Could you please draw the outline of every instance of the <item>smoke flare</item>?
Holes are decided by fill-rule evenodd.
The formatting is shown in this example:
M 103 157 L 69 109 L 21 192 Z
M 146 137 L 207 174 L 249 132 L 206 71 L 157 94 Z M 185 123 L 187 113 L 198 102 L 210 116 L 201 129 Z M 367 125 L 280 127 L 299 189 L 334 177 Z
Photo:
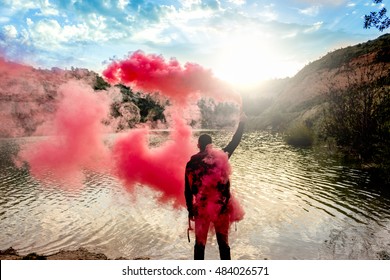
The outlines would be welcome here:
M 241 98 L 239 94 L 233 90 L 220 80 L 214 77 L 211 71 L 204 68 L 197 64 L 191 63 L 186 63 L 183 68 L 176 59 L 171 59 L 167 62 L 163 57 L 153 54 L 146 55 L 139 50 L 130 54 L 126 59 L 113 61 L 103 73 L 104 77 L 112 84 L 119 83 L 123 83 L 147 92 L 153 92 L 157 91 L 182 106 L 187 104 L 190 100 L 196 100 L 201 96 L 206 96 L 221 102 L 229 101 L 241 104 Z
M 70 82 L 63 85 L 59 88 L 59 92 L 63 97 L 60 101 L 57 111 L 54 118 L 54 131 L 50 130 L 45 132 L 50 136 L 45 140 L 28 145 L 23 149 L 19 155 L 20 159 L 29 163 L 30 167 L 30 171 L 33 176 L 45 181 L 48 170 L 53 177 L 61 182 L 68 183 L 72 185 L 81 185 L 84 178 L 83 169 L 96 170 L 102 170 L 107 164 L 109 157 L 109 153 L 108 149 L 104 144 L 101 137 L 105 129 L 101 121 L 108 115 L 108 100 L 102 96 L 98 95 L 89 87 L 77 82 Z

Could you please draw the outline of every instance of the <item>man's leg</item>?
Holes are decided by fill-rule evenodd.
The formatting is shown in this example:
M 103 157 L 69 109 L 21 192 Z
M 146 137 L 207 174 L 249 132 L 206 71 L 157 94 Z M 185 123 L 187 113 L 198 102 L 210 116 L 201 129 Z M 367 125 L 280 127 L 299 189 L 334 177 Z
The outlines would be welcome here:
M 207 240 L 207 236 L 210 223 L 209 219 L 204 216 L 199 215 L 195 217 L 195 233 L 196 239 L 194 249 L 194 260 L 204 260 L 205 251 L 205 247 Z
M 230 248 L 228 239 L 229 227 L 230 226 L 229 221 L 229 216 L 226 214 L 222 214 L 214 224 L 217 240 L 219 246 L 220 258 L 222 260 L 230 260 L 231 258 Z

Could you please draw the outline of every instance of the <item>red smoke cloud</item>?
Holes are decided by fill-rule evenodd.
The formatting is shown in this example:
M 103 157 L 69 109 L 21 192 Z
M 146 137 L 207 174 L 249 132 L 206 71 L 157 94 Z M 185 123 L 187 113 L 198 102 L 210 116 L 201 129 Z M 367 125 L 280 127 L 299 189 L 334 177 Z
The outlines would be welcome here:
M 59 87 L 59 92 L 62 97 L 54 117 L 53 130 L 46 131 L 49 135 L 55 133 L 45 140 L 31 144 L 25 147 L 19 155 L 20 159 L 28 162 L 30 166 L 30 171 L 33 176 L 44 181 L 47 179 L 48 170 L 54 178 L 66 184 L 80 185 L 84 178 L 83 169 L 98 170 L 102 170 L 103 166 L 107 166 L 107 161 L 109 157 L 108 148 L 104 145 L 101 137 L 105 129 L 101 120 L 107 117 L 109 105 L 108 100 L 94 92 L 90 87 L 81 84 L 77 82 L 70 82 Z
M 180 205 L 184 205 L 184 169 L 189 157 L 195 152 L 195 145 L 191 142 L 192 132 L 190 127 L 186 125 L 183 119 L 179 117 L 177 113 L 173 113 L 174 119 L 172 126 L 172 132 L 169 140 L 160 146 L 154 148 L 150 148 L 148 142 L 149 133 L 147 129 L 129 131 L 127 135 L 121 137 L 116 140 L 113 146 L 113 155 L 116 175 L 124 181 L 128 189 L 132 190 L 136 183 L 140 183 L 145 186 L 148 186 L 160 193 L 160 200 L 165 201 L 173 200 L 176 206 Z
M 202 179 L 202 186 L 197 195 L 200 202 L 202 197 L 207 197 L 207 201 L 203 202 L 202 206 L 198 208 L 202 217 L 203 216 L 212 221 L 216 221 L 222 209 L 222 205 L 220 202 L 223 198 L 220 191 L 215 188 L 220 183 L 226 184 L 228 181 L 232 171 L 228 158 L 228 155 L 220 149 L 215 149 L 211 144 L 206 147 L 207 155 L 203 161 L 210 167 Z M 242 220 L 245 214 L 243 209 L 232 193 L 228 203 L 229 223 Z
M 185 166 L 191 155 L 197 151 L 191 140 L 192 134 L 191 128 L 187 126 L 183 116 L 189 111 L 191 101 L 195 101 L 202 96 L 210 97 L 218 101 L 231 101 L 241 104 L 241 97 L 221 81 L 215 78 L 210 70 L 206 70 L 197 64 L 187 63 L 183 68 L 175 58 L 167 62 L 162 56 L 151 54 L 147 55 L 140 51 L 136 51 L 123 60 L 113 61 L 103 73 L 107 81 L 113 84 L 122 83 L 145 92 L 158 92 L 172 102 L 174 108 L 173 113 L 173 122 L 170 127 L 172 129 L 171 140 L 156 148 L 150 148 L 148 144 L 148 130 L 141 130 L 131 131 L 125 136 L 114 142 L 113 149 L 114 163 L 116 174 L 119 178 L 123 179 L 130 190 L 137 182 L 146 185 L 160 192 L 162 201 L 173 199 L 176 205 L 184 205 L 184 176 Z
M 232 101 L 241 104 L 241 99 L 239 95 L 220 80 L 214 77 L 211 71 L 203 68 L 200 65 L 192 63 L 186 63 L 183 68 L 176 59 L 172 59 L 167 62 L 162 56 L 151 54 L 147 55 L 140 51 L 133 52 L 127 59 L 112 62 L 103 73 L 104 77 L 112 84 L 121 83 L 129 85 L 142 91 L 151 92 L 159 91 L 158 92 L 181 105 L 185 105 L 188 101 L 198 99 L 200 95 L 210 97 L 218 101 Z
M 197 151 L 196 146 L 192 138 L 192 131 L 183 116 L 185 112 L 190 112 L 190 101 L 196 101 L 201 95 L 211 97 L 218 101 L 230 101 L 241 102 L 240 96 L 214 77 L 210 71 L 204 69 L 198 65 L 188 63 L 182 68 L 176 60 L 165 61 L 161 56 L 153 55 L 146 55 L 138 51 L 122 61 L 113 61 L 104 72 L 106 79 L 112 83 L 122 83 L 130 85 L 140 90 L 150 92 L 157 92 L 172 101 L 171 118 L 169 125 L 171 132 L 169 140 L 156 147 L 149 147 L 149 129 L 129 130 L 126 135 L 117 137 L 110 149 L 103 144 L 103 135 L 106 131 L 102 123 L 109 113 L 109 100 L 95 92 L 89 87 L 76 82 L 67 83 L 60 87 L 59 94 L 61 98 L 53 121 L 54 135 L 44 140 L 24 147 L 19 155 L 20 159 L 28 162 L 32 175 L 44 181 L 47 177 L 47 170 L 58 180 L 66 184 L 71 183 L 80 185 L 84 178 L 84 170 L 107 171 L 107 167 L 117 177 L 123 181 L 127 189 L 131 192 L 137 183 L 151 188 L 159 193 L 161 202 L 173 201 L 175 206 L 184 205 L 184 176 L 185 166 L 191 155 Z M 235 220 L 242 218 L 240 210 Z M 218 170 L 222 172 L 229 172 L 229 170 Z M 39 128 L 44 134 L 45 129 Z

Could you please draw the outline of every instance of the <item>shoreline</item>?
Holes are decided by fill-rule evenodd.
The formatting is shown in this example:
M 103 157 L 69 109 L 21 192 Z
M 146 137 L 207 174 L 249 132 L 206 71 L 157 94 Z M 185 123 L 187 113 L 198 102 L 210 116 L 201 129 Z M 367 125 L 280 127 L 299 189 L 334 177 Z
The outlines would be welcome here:
M 11 247 L 5 250 L 0 250 L 0 260 L 111 260 L 105 254 L 101 253 L 95 253 L 91 252 L 86 249 L 81 247 L 75 250 L 60 250 L 59 252 L 49 255 L 40 255 L 33 252 L 26 255 L 21 255 L 14 249 Z M 151 258 L 136 258 L 133 260 L 148 260 Z M 120 257 L 114 260 L 127 260 L 126 258 Z

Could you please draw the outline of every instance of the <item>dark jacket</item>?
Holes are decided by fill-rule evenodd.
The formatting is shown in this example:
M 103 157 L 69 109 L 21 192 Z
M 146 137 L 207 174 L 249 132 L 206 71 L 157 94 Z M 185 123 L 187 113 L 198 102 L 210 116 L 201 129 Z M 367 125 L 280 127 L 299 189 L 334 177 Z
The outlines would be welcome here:
M 205 157 L 207 157 L 208 153 L 207 148 L 205 151 L 201 151 L 191 157 L 190 161 L 187 163 L 185 173 L 185 196 L 187 208 L 189 213 L 189 217 L 192 217 L 196 215 L 196 210 L 193 204 L 193 197 L 197 195 L 199 191 L 202 187 L 202 179 L 208 175 L 213 166 L 209 164 L 204 161 Z M 225 212 L 230 198 L 230 181 L 228 180 L 224 182 L 221 181 L 216 184 L 215 188 L 220 194 L 218 203 L 222 204 L 221 205 L 221 213 Z M 244 127 L 244 123 L 240 122 L 237 129 L 230 142 L 226 147 L 222 149 L 227 155 L 229 159 L 239 144 L 241 140 L 243 133 Z M 199 200 L 206 200 L 208 197 L 200 197 Z M 197 201 L 198 203 L 202 203 L 202 201 Z

